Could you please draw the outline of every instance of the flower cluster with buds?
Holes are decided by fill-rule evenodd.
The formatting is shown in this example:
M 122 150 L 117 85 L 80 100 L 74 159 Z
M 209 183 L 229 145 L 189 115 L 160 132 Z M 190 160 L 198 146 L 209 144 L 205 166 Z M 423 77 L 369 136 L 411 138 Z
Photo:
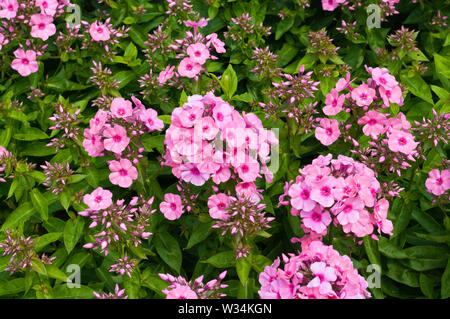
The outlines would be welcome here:
M 69 163 L 50 163 L 46 161 L 45 164 L 40 166 L 43 170 L 46 178 L 43 184 L 50 190 L 55 194 L 61 193 L 65 188 L 70 180 L 71 176 L 73 175 L 74 171 L 70 169 Z
M 84 139 L 83 144 L 84 148 L 89 155 L 93 157 L 104 156 L 107 154 L 115 156 L 116 160 L 109 161 L 109 168 L 111 172 L 109 178 L 112 184 L 117 185 L 124 188 L 128 188 L 138 176 L 137 170 L 133 165 L 138 163 L 143 154 L 144 148 L 135 145 L 140 145 L 139 136 L 150 132 L 163 130 L 164 125 L 163 121 L 159 119 L 156 111 L 151 108 L 146 109 L 138 99 L 133 96 L 132 100 L 135 106 L 129 101 L 122 98 L 114 98 L 111 103 L 110 110 L 99 109 L 94 118 L 90 120 L 90 128 L 84 130 Z
M 227 271 L 223 271 L 217 278 L 210 281 L 205 284 L 203 282 L 204 275 L 202 275 L 193 281 L 188 281 L 181 276 L 175 277 L 169 274 L 159 274 L 159 277 L 170 284 L 167 289 L 161 291 L 166 295 L 166 299 L 219 299 L 227 295 L 219 291 L 229 286 L 220 282 L 225 278 Z
M 93 291 L 94 296 L 98 299 L 128 299 L 128 297 L 129 296 L 125 295 L 125 289 L 120 289 L 119 285 L 117 284 L 116 284 L 114 293 L 108 293 L 100 292 L 102 293 L 94 292 Z
M 450 113 L 444 113 L 438 114 L 433 108 L 432 113 L 433 115 L 431 119 L 426 119 L 424 116 L 422 122 L 414 121 L 415 126 L 411 127 L 415 134 L 421 142 L 432 141 L 435 148 L 439 142 L 442 142 L 447 146 L 450 140 Z
M 252 113 L 242 115 L 229 104 L 209 91 L 205 96 L 196 95 L 188 97 L 187 102 L 181 107 L 175 109 L 172 113 L 170 126 L 166 132 L 165 141 L 166 151 L 163 156 L 164 160 L 163 164 L 172 167 L 172 172 L 177 178 L 197 186 L 201 186 L 211 178 L 217 184 L 228 181 L 231 177 L 246 182 L 253 182 L 260 176 L 260 172 L 265 175 L 266 179 L 271 180 L 272 174 L 268 169 L 266 164 L 270 159 L 271 146 L 279 144 L 274 132 L 264 129 L 261 120 Z
M 321 235 L 327 234 L 328 226 L 333 222 L 333 226 L 341 225 L 345 233 L 352 233 L 358 237 L 370 235 L 375 239 L 374 228 L 378 228 L 378 233 L 392 234 L 393 227 L 391 221 L 386 218 L 390 202 L 380 196 L 381 188 L 373 170 L 363 164 L 340 154 L 337 159 L 332 159 L 332 154 L 326 156 L 321 155 L 310 164 L 299 170 L 301 174 L 294 180 L 285 184 L 284 193 L 280 197 L 280 205 L 291 205 L 291 215 L 302 217 L 302 229 L 308 233 L 312 232 Z M 289 197 L 288 201 L 284 197 Z
M 255 24 L 255 23 L 249 13 L 244 13 L 240 16 L 235 18 L 231 18 L 232 24 L 228 25 L 228 31 L 224 33 L 224 37 L 233 41 L 243 48 L 248 49 L 254 50 L 255 47 L 258 47 L 264 44 L 264 37 L 268 37 L 271 33 L 271 27 L 265 27 L 261 21 L 259 25 Z
M 55 124 L 48 129 L 52 130 L 63 131 L 63 135 L 57 138 L 53 138 L 51 142 L 46 145 L 56 147 L 56 151 L 65 147 L 68 141 L 78 141 L 81 136 L 79 126 L 80 122 L 77 118 L 81 111 L 80 109 L 74 110 L 67 109 L 63 104 L 59 102 L 55 104 L 55 112 L 52 117 L 48 118 Z
M 287 256 L 283 254 L 284 269 L 280 267 L 280 258 L 277 258 L 271 266 L 266 266 L 263 272 L 259 276 L 259 280 L 261 287 L 259 294 L 262 299 L 361 299 L 370 298 L 371 294 L 367 290 L 368 284 L 353 266 L 351 259 L 345 255 L 343 256 L 331 246 L 324 245 L 321 241 L 313 240 L 303 240 L 301 252 L 297 254 L 289 253 Z

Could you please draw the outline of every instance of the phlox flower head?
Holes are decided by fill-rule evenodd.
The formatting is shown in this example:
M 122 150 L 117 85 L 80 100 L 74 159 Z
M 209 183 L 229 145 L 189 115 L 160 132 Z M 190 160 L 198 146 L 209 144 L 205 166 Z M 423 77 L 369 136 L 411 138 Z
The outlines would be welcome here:
M 414 137 L 411 133 L 402 131 L 401 130 L 393 129 L 388 137 L 388 145 L 390 150 L 394 152 L 400 152 L 406 155 L 412 154 L 415 150 L 419 142 L 414 142 Z
M 197 63 L 201 65 L 203 65 L 210 56 L 209 49 L 202 43 L 196 43 L 188 46 L 187 50 L 187 54 L 188 54 L 192 62 Z
M 111 104 L 111 111 L 113 116 L 117 118 L 125 118 L 131 116 L 133 111 L 132 104 L 131 102 L 126 100 L 123 98 L 114 98 Z
M 175 66 L 172 66 L 168 65 L 165 70 L 161 71 L 158 77 L 159 84 L 161 85 L 165 83 L 174 76 L 174 70 Z
M 106 150 L 113 152 L 117 154 L 121 154 L 124 149 L 129 145 L 130 139 L 127 135 L 127 131 L 123 127 L 119 125 L 114 125 L 116 126 L 106 128 L 103 133 L 103 135 L 106 139 L 104 141 L 104 146 Z
M 429 174 L 425 184 L 428 192 L 437 196 L 439 196 L 443 194 L 448 190 L 450 189 L 450 170 L 446 169 L 439 171 L 439 169 L 434 169 L 429 172 Z
M 109 161 L 109 168 L 111 172 L 109 176 L 109 180 L 110 180 L 112 184 L 117 185 L 123 188 L 129 188 L 135 179 L 136 180 L 138 176 L 137 170 L 128 159 L 120 159 L 120 161 L 112 160 L 114 161 Z
M 91 24 L 89 29 L 89 33 L 93 41 L 99 42 L 100 41 L 106 41 L 110 40 L 111 32 L 107 26 L 96 21 Z
M 53 17 L 48 15 L 42 14 L 35 14 L 31 16 L 30 21 L 30 25 L 32 28 L 30 33 L 32 37 L 41 39 L 45 42 L 48 38 L 56 33 L 56 27 L 53 23 Z
M 16 17 L 19 5 L 18 4 L 17 0 L 3 0 L 0 4 L 0 9 L 1 7 L 0 14 L 0 18 L 5 18 L 9 20 Z
M 323 145 L 327 146 L 333 144 L 339 137 L 341 133 L 340 132 L 338 121 L 335 119 L 322 118 L 320 121 L 319 125 L 316 129 L 315 132 L 315 136 Z
M 345 99 L 345 95 L 339 95 L 337 90 L 336 89 L 332 89 L 330 93 L 326 96 L 326 102 L 325 100 L 326 105 L 323 109 L 324 114 L 329 116 L 333 116 L 339 113 L 342 109 Z
M 88 194 L 84 195 L 83 200 L 85 204 L 89 206 L 90 209 L 95 211 L 103 209 L 106 209 L 111 206 L 112 202 L 112 193 L 108 190 L 106 190 L 100 187 L 96 188 L 91 194 Z
M 196 76 L 201 72 L 202 68 L 200 64 L 195 62 L 190 58 L 184 58 L 180 63 L 178 67 L 178 73 L 182 76 L 190 78 L 194 78 Z
M 36 60 L 36 52 L 33 50 L 28 50 L 18 49 L 13 52 L 16 58 L 12 61 L 11 66 L 13 69 L 17 71 L 20 75 L 25 77 L 29 75 L 38 71 L 38 64 Z
M 352 89 L 351 96 L 353 100 L 355 100 L 357 105 L 362 107 L 370 105 L 373 101 L 376 95 L 376 91 L 372 88 L 370 88 L 367 84 L 363 83 L 358 87 L 353 90 Z
M 167 219 L 171 220 L 175 220 L 179 218 L 180 218 L 184 211 L 183 208 L 181 198 L 180 196 L 175 194 L 168 193 L 164 195 L 164 200 L 160 205 L 160 209 L 161 211 Z

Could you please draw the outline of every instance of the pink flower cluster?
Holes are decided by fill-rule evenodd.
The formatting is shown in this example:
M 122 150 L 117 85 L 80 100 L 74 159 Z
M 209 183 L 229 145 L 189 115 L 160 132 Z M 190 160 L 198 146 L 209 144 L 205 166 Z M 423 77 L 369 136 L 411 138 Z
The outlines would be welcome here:
M 6 170 L 7 166 L 8 159 L 11 155 L 4 147 L 0 145 L 0 173 L 4 172 Z M 0 177 L 0 182 L 6 182 L 6 180 L 4 178 Z
M 211 52 L 213 48 L 218 53 L 225 53 L 224 43 L 218 37 L 216 33 L 213 33 L 205 37 L 200 33 L 196 32 L 198 28 L 202 28 L 206 26 L 209 19 L 202 18 L 197 22 L 188 20 L 184 22 L 187 27 L 191 27 L 194 29 L 194 33 L 187 31 L 185 39 L 175 40 L 175 44 L 170 45 L 170 48 L 180 53 L 177 56 L 181 61 L 177 69 L 178 73 L 177 76 L 179 76 L 197 79 L 198 74 L 203 70 L 202 64 L 203 66 L 208 59 L 218 59 Z M 163 84 L 174 76 L 173 66 L 169 66 L 159 74 L 159 83 Z
M 166 132 L 165 141 L 166 151 L 163 156 L 165 160 L 164 165 L 172 166 L 172 173 L 178 178 L 184 181 L 198 186 L 202 185 L 211 178 L 217 184 L 228 181 L 231 177 L 246 182 L 254 182 L 262 172 L 269 181 L 273 175 L 268 169 L 266 164 L 270 159 L 271 146 L 279 143 L 273 132 L 264 129 L 262 123 L 256 115 L 250 113 L 242 115 L 226 102 L 209 91 L 205 96 L 196 95 L 188 97 L 188 101 L 181 107 L 174 109 L 171 118 L 171 124 Z
M 227 295 L 218 291 L 229 286 L 220 282 L 225 278 L 227 271 L 225 271 L 218 275 L 218 279 L 214 279 L 204 284 L 203 281 L 204 276 L 202 275 L 192 282 L 187 280 L 181 276 L 176 278 L 169 274 L 159 274 L 160 278 L 170 283 L 169 287 L 162 291 L 166 295 L 166 299 L 218 299 L 226 296 Z
M 266 266 L 263 272 L 259 276 L 259 280 L 261 287 L 259 294 L 262 299 L 359 299 L 370 298 L 371 294 L 367 290 L 368 284 L 353 266 L 351 259 L 347 255 L 342 256 L 331 246 L 324 245 L 321 241 L 313 240 L 302 240 L 302 251 L 297 255 L 290 253 L 289 257 L 283 254 L 284 268 L 280 268 L 280 258 L 277 258 L 271 266 Z
M 391 221 L 387 219 L 389 203 L 385 198 L 380 198 L 380 185 L 373 171 L 365 165 L 340 154 L 337 159 L 332 159 L 332 154 L 325 156 L 321 155 L 310 164 L 298 171 L 302 174 L 293 181 L 286 184 L 284 189 L 285 193 L 280 196 L 280 205 L 291 205 L 291 214 L 295 216 L 301 216 L 304 232 L 311 232 L 321 235 L 326 235 L 328 226 L 332 223 L 336 226 L 340 224 L 345 233 L 352 233 L 358 237 L 371 236 L 377 238 L 373 233 L 374 227 L 378 227 L 378 232 L 392 234 L 393 227 Z M 284 200 L 287 195 L 290 200 Z
M 94 118 L 90 120 L 90 128 L 84 130 L 84 138 L 83 145 L 87 153 L 93 157 L 104 156 L 106 152 L 116 157 L 116 160 L 109 161 L 109 168 L 111 172 L 109 178 L 112 184 L 125 188 L 129 187 L 138 176 L 137 169 L 132 165 L 138 163 L 138 158 L 142 157 L 143 148 L 135 149 L 132 145 L 131 141 L 140 135 L 157 130 L 162 130 L 164 126 L 163 121 L 159 119 L 156 111 L 150 108 L 146 109 L 142 103 L 136 98 L 132 97 L 135 106 L 134 109 L 131 102 L 122 98 L 115 98 L 112 100 L 110 110 L 99 109 Z
M 445 194 L 450 188 L 450 171 L 449 169 L 445 169 L 441 171 L 438 169 L 434 169 L 429 172 L 428 177 L 425 183 L 428 192 L 437 196 L 439 196 Z
M 100 248 L 102 253 L 108 256 L 110 244 L 121 242 L 125 244 L 130 242 L 136 247 L 140 244 L 142 239 L 147 239 L 152 233 L 145 230 L 149 225 L 149 218 L 156 210 L 151 208 L 153 201 L 153 197 L 148 200 L 138 197 L 133 197 L 131 201 L 126 205 L 124 200 L 117 200 L 114 204 L 112 200 L 112 193 L 108 190 L 99 187 L 91 193 L 84 195 L 83 200 L 88 207 L 85 211 L 79 212 L 79 215 L 91 218 L 92 222 L 88 228 L 100 227 L 99 231 L 95 236 L 95 242 L 86 244 L 82 247 L 90 249 L 95 249 Z

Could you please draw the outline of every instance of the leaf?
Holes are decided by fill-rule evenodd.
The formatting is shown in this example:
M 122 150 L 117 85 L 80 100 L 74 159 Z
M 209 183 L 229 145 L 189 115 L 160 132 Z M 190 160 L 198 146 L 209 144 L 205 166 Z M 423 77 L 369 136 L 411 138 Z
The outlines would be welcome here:
M 220 84 L 224 93 L 228 98 L 230 101 L 237 89 L 238 81 L 238 79 L 236 73 L 233 68 L 231 64 L 229 64 L 227 68 L 223 74 L 221 80 L 220 79 Z
M 435 287 L 440 284 L 439 283 L 439 277 L 437 281 L 436 279 L 432 277 L 423 272 L 421 272 L 419 276 L 419 280 L 420 288 L 423 294 L 429 298 L 433 298 L 432 299 L 437 297 L 435 293 L 434 287 Z
M 70 219 L 66 222 L 64 230 L 64 242 L 68 255 L 73 250 L 81 236 L 83 232 L 84 224 L 84 219 L 80 218 L 75 219 L 77 220 Z
M 59 194 L 59 200 L 64 209 L 67 211 L 70 206 L 70 190 L 66 189 Z
M 383 237 L 382 236 L 379 240 L 378 244 L 379 250 L 382 254 L 388 257 L 396 259 L 401 259 L 408 258 L 408 255 L 401 249 L 397 247 L 394 243 Z
M 429 214 L 425 213 L 420 210 L 416 208 L 412 210 L 412 217 L 427 231 L 431 233 L 438 233 L 443 231 L 443 230 L 440 224 L 433 219 Z
M 53 289 L 53 294 L 56 299 L 92 299 L 94 296 L 94 291 L 95 290 L 90 287 L 83 285 L 78 286 L 80 287 L 73 288 L 69 288 L 66 284 L 62 284 L 60 285 L 56 285 Z
M 182 257 L 181 250 L 175 238 L 171 236 L 168 232 L 164 231 L 165 232 L 156 233 L 154 240 L 155 247 L 158 254 L 163 260 L 163 261 L 178 273 L 180 273 L 182 261 Z
M 186 249 L 189 249 L 195 245 L 203 241 L 209 236 L 213 229 L 210 227 L 216 222 L 212 221 L 208 223 L 204 223 L 198 222 L 193 230 L 193 231 L 189 239 Z
M 236 263 L 235 255 L 235 251 L 224 251 L 226 252 L 221 252 L 203 261 L 205 263 L 211 264 L 213 266 L 217 268 L 223 268 L 234 267 Z
M 450 231 L 441 231 L 443 232 L 438 232 L 431 234 L 414 233 L 417 237 L 430 241 L 438 243 L 449 243 L 450 241 Z
M 0 296 L 17 294 L 25 290 L 25 279 L 23 278 L 14 278 L 16 279 L 4 280 L 0 281 Z
M 14 134 L 13 137 L 18 140 L 28 141 L 32 141 L 36 140 L 45 139 L 49 138 L 49 137 L 46 133 L 41 130 L 37 128 L 31 127 L 29 127 L 19 132 Z
M 436 53 L 434 53 L 434 60 L 435 64 L 436 72 L 442 74 L 444 77 L 449 78 L 450 78 L 450 59 L 446 57 L 440 55 Z
M 274 262 L 268 258 L 262 255 L 253 255 L 252 262 L 252 266 L 254 270 L 258 273 L 259 273 L 263 272 L 265 267 L 270 265 Z
M 30 197 L 34 207 L 40 214 L 43 220 L 47 220 L 48 218 L 48 203 L 47 199 L 43 196 L 37 188 L 34 188 L 30 193 Z
M 280 21 L 277 25 L 277 28 L 275 36 L 275 40 L 279 40 L 283 34 L 289 30 L 293 25 L 295 21 L 295 17 L 289 16 Z
M 242 257 L 237 259 L 236 262 L 236 270 L 241 283 L 244 287 L 247 283 L 247 281 L 251 268 L 251 263 L 247 260 L 252 257 L 250 256 L 249 256 L 245 258 Z
M 447 263 L 447 265 L 441 279 L 441 298 L 445 299 L 450 297 L 450 256 Z
M 48 233 L 41 236 L 37 238 L 36 242 L 35 251 L 38 252 L 42 250 L 42 248 L 43 248 L 49 244 L 56 241 L 61 237 L 62 233 L 56 232 L 51 232 L 53 233 Z
M 387 263 L 388 271 L 384 274 L 393 280 L 411 287 L 419 287 L 419 273 L 409 269 L 405 268 L 399 264 L 389 259 Z
M 46 265 L 46 269 L 47 271 L 48 277 L 65 282 L 69 281 L 67 275 L 57 267 L 55 265 L 51 264 L 50 265 Z
M 372 264 L 381 265 L 380 261 L 380 257 L 378 249 L 377 241 L 376 241 L 371 238 L 367 236 L 366 235 L 363 239 L 364 246 L 369 260 Z
M 159 135 L 153 136 L 151 135 L 147 135 L 142 138 L 142 143 L 146 151 L 150 152 L 154 150 L 155 148 L 162 154 L 164 151 L 164 145 L 165 135 Z
M 433 101 L 430 88 L 426 82 L 424 81 L 420 75 L 416 74 L 412 77 L 408 77 L 403 72 L 400 76 L 403 84 L 407 85 L 408 90 L 413 94 L 429 103 L 434 104 Z
M 10 229 L 15 227 L 20 223 L 29 219 L 36 211 L 32 204 L 30 202 L 26 202 L 17 208 L 8 216 L 1 229 L 2 230 Z

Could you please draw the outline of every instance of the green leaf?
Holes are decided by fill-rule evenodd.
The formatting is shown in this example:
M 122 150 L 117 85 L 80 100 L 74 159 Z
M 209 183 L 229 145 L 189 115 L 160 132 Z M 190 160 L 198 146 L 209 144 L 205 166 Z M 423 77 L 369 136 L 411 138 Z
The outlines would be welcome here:
M 66 189 L 59 194 L 59 200 L 64 209 L 67 211 L 70 206 L 70 190 Z
M 387 263 L 388 271 L 384 274 L 393 280 L 411 287 L 419 287 L 419 273 L 409 269 L 405 268 L 399 264 L 389 259 Z
M 379 250 L 382 254 L 388 257 L 396 259 L 401 259 L 408 258 L 408 255 L 401 249 L 397 247 L 394 243 L 383 237 L 381 237 L 378 244 Z
M 81 236 L 83 232 L 84 224 L 84 219 L 80 218 L 78 218 L 74 220 L 70 219 L 66 222 L 64 230 L 64 242 L 68 255 L 73 250 Z
M 1 230 L 11 229 L 15 227 L 22 222 L 23 222 L 29 219 L 36 211 L 32 204 L 30 202 L 26 202 L 20 206 L 13 211 L 7 218 L 3 225 L 2 226 Z
M 156 250 L 158 254 L 163 260 L 163 261 L 178 273 L 180 273 L 182 261 L 182 255 L 181 250 L 178 243 L 175 238 L 168 233 L 169 232 L 164 231 L 156 234 L 153 241 L 155 245 Z
M 43 248 L 49 244 L 56 241 L 61 237 L 62 233 L 56 232 L 51 232 L 53 233 L 48 233 L 43 235 L 38 238 L 37 238 L 36 242 L 35 251 L 38 252 L 42 250 L 42 248 Z
M 450 231 L 441 231 L 443 232 L 438 232 L 431 234 L 414 233 L 417 237 L 430 241 L 438 243 L 449 243 L 450 241 Z
M 230 101 L 237 89 L 238 81 L 238 79 L 236 73 L 233 68 L 231 64 L 229 64 L 227 68 L 223 74 L 220 83 L 221 86 L 223 91 Z
M 37 128 L 31 127 L 25 129 L 20 131 L 20 132 L 13 135 L 14 138 L 18 140 L 28 141 L 32 141 L 36 140 L 45 139 L 49 138 L 49 137 L 46 133 L 41 130 Z
M 95 290 L 90 287 L 82 285 L 78 287 L 74 288 L 69 288 L 66 284 L 62 284 L 60 285 L 56 285 L 53 290 L 53 294 L 55 298 L 60 299 L 92 299 L 94 296 L 94 291 Z
M 142 138 L 142 143 L 146 151 L 150 152 L 154 150 L 155 148 L 162 154 L 164 151 L 164 145 L 165 135 L 158 135 L 154 136 L 150 135 L 147 135 Z
M 426 82 L 424 81 L 420 75 L 416 74 L 412 77 L 408 77 L 406 74 L 402 73 L 400 76 L 403 84 L 407 85 L 408 90 L 413 94 L 429 103 L 433 104 L 433 102 L 430 88 Z
M 369 260 L 372 264 L 381 265 L 380 261 L 380 257 L 377 242 L 368 236 L 365 236 L 363 239 L 364 246 Z
M 46 266 L 48 277 L 65 282 L 69 281 L 68 280 L 68 278 L 66 274 L 53 264 L 49 264 L 51 265 L 46 265 Z
M 216 222 L 212 221 L 208 223 L 204 223 L 198 222 L 193 230 L 193 231 L 189 239 L 186 249 L 189 249 L 195 245 L 203 241 L 209 236 L 213 229 L 210 227 Z
M 254 270 L 258 273 L 259 273 L 263 272 L 265 267 L 270 265 L 274 262 L 265 256 L 261 255 L 253 255 L 252 258 L 252 266 Z
M 34 188 L 30 193 L 31 200 L 35 209 L 39 212 L 43 220 L 47 220 L 48 218 L 48 201 L 40 192 L 37 188 Z
M 433 219 L 430 215 L 416 208 L 417 209 L 413 209 L 412 213 L 412 217 L 427 231 L 431 233 L 438 233 L 443 231 L 443 229 L 440 224 Z
M 435 278 L 426 274 L 425 272 L 421 272 L 419 276 L 419 280 L 420 288 L 423 294 L 429 298 L 437 298 L 434 287 L 435 288 L 438 284 L 439 286 L 439 279 L 441 278 Z
M 283 34 L 289 30 L 293 25 L 295 21 L 295 16 L 293 17 L 289 16 L 280 21 L 277 25 L 277 28 L 275 36 L 275 40 L 279 40 Z
M 450 59 L 446 57 L 440 55 L 436 53 L 434 53 L 434 60 L 435 64 L 436 72 L 442 74 L 444 77 L 449 78 L 450 78 Z
M 441 298 L 445 299 L 450 297 L 450 256 L 447 263 L 447 265 L 441 279 Z
M 17 278 L 13 279 L 5 280 L 0 281 L 0 296 L 17 294 L 25 290 L 25 279 L 23 278 Z
M 237 259 L 236 262 L 236 270 L 239 278 L 242 285 L 245 286 L 247 282 L 248 276 L 250 272 L 251 268 L 251 264 L 248 260 L 248 258 L 252 258 L 249 256 L 245 258 L 242 257 Z
M 235 255 L 235 251 L 224 251 L 226 252 L 221 252 L 203 261 L 205 263 L 211 264 L 213 266 L 217 268 L 223 268 L 234 267 L 236 263 Z

